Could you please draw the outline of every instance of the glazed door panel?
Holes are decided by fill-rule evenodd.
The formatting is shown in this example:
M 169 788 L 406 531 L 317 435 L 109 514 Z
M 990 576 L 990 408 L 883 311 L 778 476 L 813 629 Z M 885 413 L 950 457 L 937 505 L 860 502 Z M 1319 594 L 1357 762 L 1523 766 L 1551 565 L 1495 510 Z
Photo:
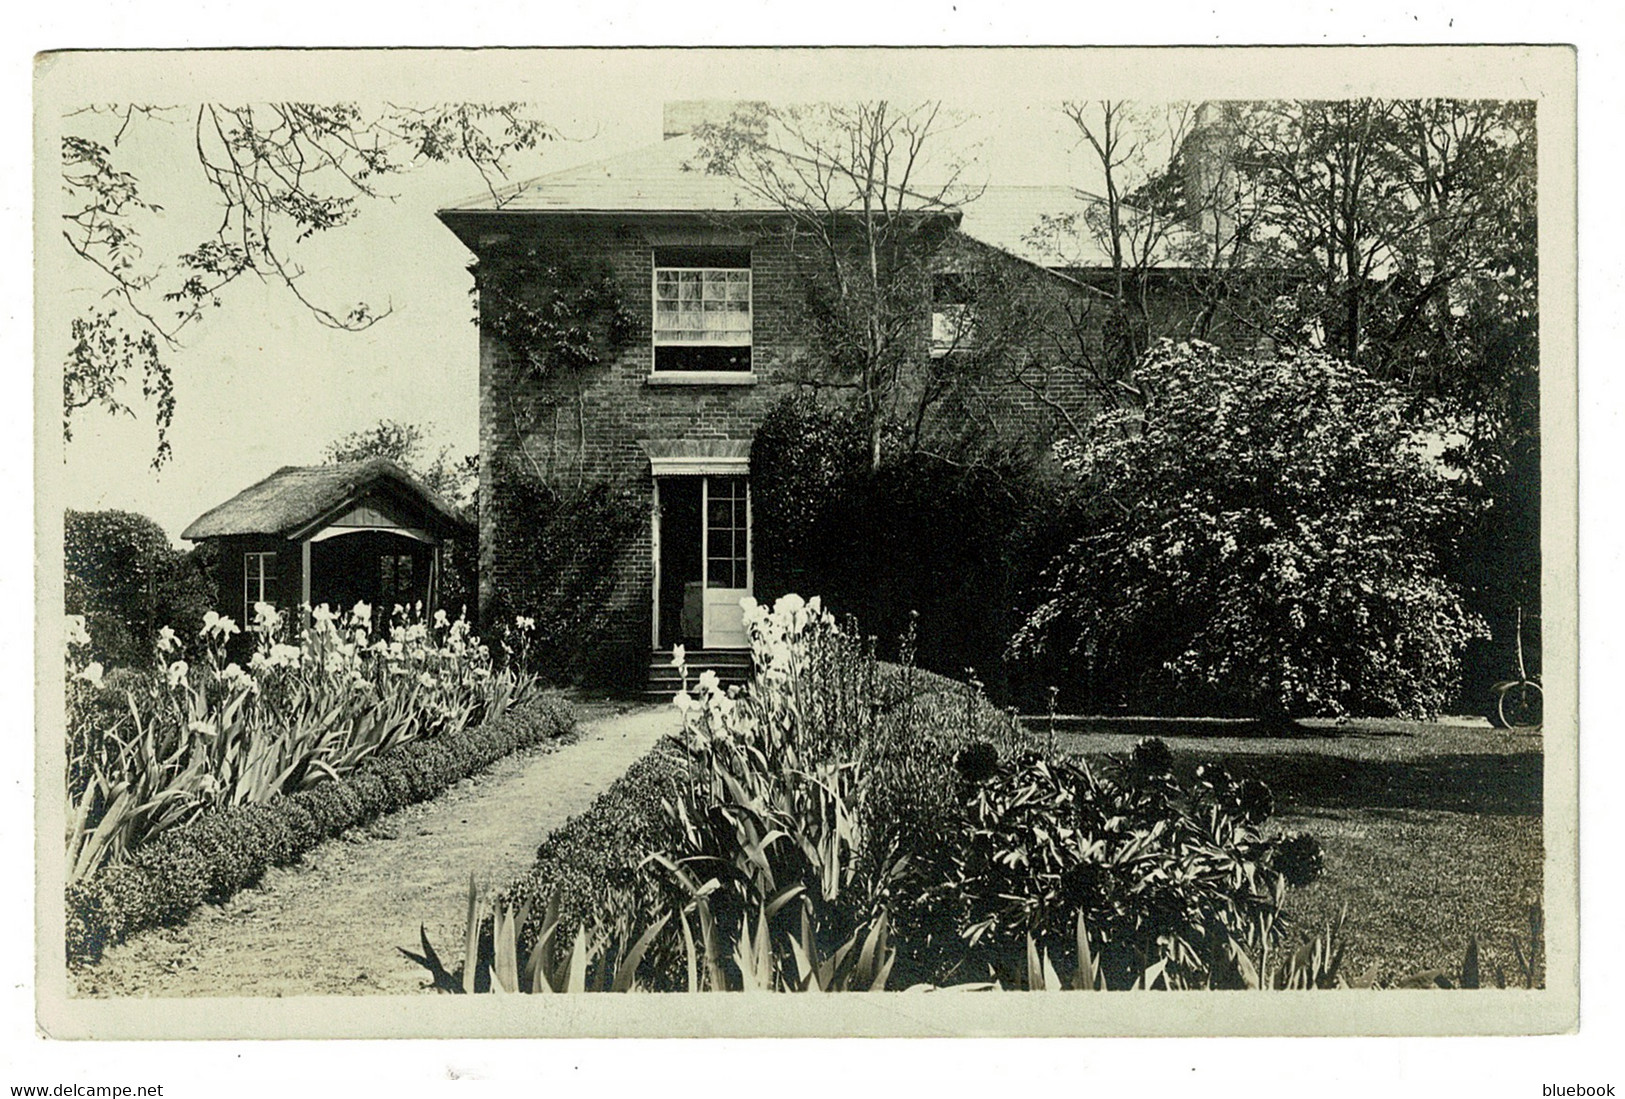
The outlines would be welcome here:
M 732 476 L 706 476 L 702 485 L 702 510 L 704 519 L 701 548 L 703 565 L 703 642 L 705 648 L 748 648 L 748 640 L 743 626 L 741 600 L 751 594 L 750 525 L 749 489 L 747 478 Z

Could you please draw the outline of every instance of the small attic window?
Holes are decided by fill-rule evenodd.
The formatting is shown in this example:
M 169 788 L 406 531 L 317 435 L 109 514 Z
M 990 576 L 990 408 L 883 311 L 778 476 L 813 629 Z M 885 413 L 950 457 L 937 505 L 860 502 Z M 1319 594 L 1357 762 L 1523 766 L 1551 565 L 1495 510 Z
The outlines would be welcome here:
M 972 312 L 969 279 L 961 273 L 941 273 L 933 277 L 931 340 L 931 353 L 934 358 L 972 347 L 974 340 L 974 320 Z
M 654 372 L 727 372 L 748 373 L 752 370 L 752 284 L 749 248 L 728 247 L 675 247 L 655 249 L 654 263 L 653 308 Z

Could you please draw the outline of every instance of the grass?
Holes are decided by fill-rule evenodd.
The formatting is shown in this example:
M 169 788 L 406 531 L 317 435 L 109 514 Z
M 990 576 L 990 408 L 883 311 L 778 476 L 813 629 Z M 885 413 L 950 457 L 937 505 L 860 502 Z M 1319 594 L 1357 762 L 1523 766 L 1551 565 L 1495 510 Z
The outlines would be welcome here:
M 1385 979 L 1432 969 L 1456 972 L 1471 934 L 1479 937 L 1483 970 L 1492 980 L 1498 966 L 1513 981 L 1517 968 L 1512 944 L 1516 939 L 1527 951 L 1529 906 L 1541 898 L 1543 878 L 1541 737 L 1537 733 L 1496 731 L 1481 723 L 1431 723 L 1365 720 L 1300 724 L 1275 737 L 1243 722 L 1159 722 L 1097 723 L 1080 732 L 1058 732 L 1057 748 L 1096 757 L 1126 751 L 1139 736 L 1160 735 L 1173 748 L 1180 775 L 1187 777 L 1199 762 L 1218 759 L 1235 775 L 1261 778 L 1276 794 L 1276 828 L 1311 832 L 1323 845 L 1327 869 L 1319 881 L 1292 894 L 1288 908 L 1301 927 L 1313 930 L 1349 907 L 1347 973 L 1362 974 L 1372 968 Z
M 1540 817 L 1405 810 L 1370 810 L 1294 814 L 1279 818 L 1283 827 L 1312 832 L 1323 842 L 1327 870 L 1320 880 L 1292 896 L 1288 907 L 1301 926 L 1313 928 L 1334 917 L 1345 902 L 1349 909 L 1346 963 L 1350 973 L 1362 973 L 1374 966 L 1379 977 L 1390 978 L 1437 968 L 1456 974 L 1470 934 L 1479 936 L 1482 968 L 1491 981 L 1498 966 L 1511 984 L 1518 984 L 1513 941 L 1527 942 L 1528 906 L 1540 900 L 1542 876 L 1542 841 Z

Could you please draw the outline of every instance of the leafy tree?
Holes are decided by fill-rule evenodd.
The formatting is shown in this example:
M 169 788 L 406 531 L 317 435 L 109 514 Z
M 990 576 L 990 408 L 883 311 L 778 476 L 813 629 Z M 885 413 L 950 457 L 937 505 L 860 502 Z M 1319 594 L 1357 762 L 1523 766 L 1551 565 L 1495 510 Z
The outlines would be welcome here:
M 1047 656 L 1070 674 L 1069 693 L 1095 701 L 1277 716 L 1356 713 L 1430 715 L 1453 696 L 1463 646 L 1482 628 L 1441 573 L 1434 538 L 1463 508 L 1459 486 L 1403 417 L 1406 395 L 1394 385 L 1325 354 L 1307 352 L 1275 360 L 1226 356 L 1210 345 L 1164 343 L 1151 350 L 1135 376 L 1147 398 L 1143 411 L 1120 410 L 1106 415 L 1106 429 L 1061 450 L 1093 505 L 1082 535 L 1054 562 L 1036 607 L 1011 644 L 1017 657 Z
M 379 457 L 395 462 L 421 481 L 429 489 L 457 506 L 467 506 L 471 501 L 477 469 L 477 456 L 454 457 L 451 446 L 443 446 L 432 455 L 426 450 L 426 427 L 385 418 L 367 428 L 352 432 L 328 444 L 322 454 L 327 464 L 349 463 Z
M 123 511 L 84 512 L 68 510 L 64 519 L 65 612 L 84 615 L 94 657 L 108 666 L 147 666 L 160 627 L 170 626 L 183 638 L 195 637 L 202 616 L 214 604 L 213 549 L 204 547 L 188 552 L 176 551 L 160 525 L 145 516 Z
M 152 405 L 158 439 L 152 465 L 161 466 L 171 454 L 166 434 L 176 412 L 170 360 L 189 331 L 222 304 L 228 287 L 247 276 L 283 287 L 299 307 L 328 328 L 365 330 L 390 312 L 362 302 L 342 306 L 320 300 L 309 288 L 299 256 L 305 241 L 352 222 L 365 200 L 387 196 L 386 181 L 427 162 L 467 161 L 496 196 L 509 159 L 549 138 L 552 132 L 514 103 L 365 108 L 352 104 L 268 103 L 240 105 L 205 103 L 192 107 L 122 104 L 91 106 L 72 112 L 62 141 L 63 239 L 94 277 L 100 298 L 72 320 L 64 366 L 64 435 L 71 440 L 74 415 L 89 407 L 133 415 L 125 389 L 139 380 L 142 398 Z M 198 240 L 167 261 L 147 254 L 143 244 L 163 208 L 126 161 L 136 131 L 168 131 L 180 136 L 216 200 Z
M 1248 243 L 1253 264 L 1293 272 L 1295 289 L 1273 330 L 1282 344 L 1323 348 L 1426 395 L 1451 395 L 1500 403 L 1503 364 L 1487 357 L 1482 326 L 1510 317 L 1533 324 L 1535 304 L 1535 109 L 1532 102 L 1362 99 L 1253 104 L 1235 113 L 1233 154 L 1238 171 L 1247 177 L 1257 224 Z

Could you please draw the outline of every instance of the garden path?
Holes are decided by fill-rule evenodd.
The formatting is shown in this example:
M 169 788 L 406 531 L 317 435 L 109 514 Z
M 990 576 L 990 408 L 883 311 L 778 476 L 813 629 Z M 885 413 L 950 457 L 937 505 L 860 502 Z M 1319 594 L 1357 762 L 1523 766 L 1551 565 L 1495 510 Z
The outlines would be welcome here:
M 580 811 L 662 737 L 679 729 L 679 716 L 669 704 L 612 708 L 584 706 L 580 739 L 562 747 L 542 746 L 515 754 L 430 801 L 411 806 L 321 845 L 297 864 L 269 871 L 258 887 L 243 891 L 221 906 L 206 906 L 184 926 L 147 931 L 108 951 L 100 963 L 75 975 L 75 994 L 95 996 L 275 996 L 416 993 L 430 983 L 427 971 L 401 954 L 398 947 L 418 951 L 420 923 L 442 957 L 458 957 L 464 932 L 469 877 L 500 888 L 529 866 L 543 837 Z

